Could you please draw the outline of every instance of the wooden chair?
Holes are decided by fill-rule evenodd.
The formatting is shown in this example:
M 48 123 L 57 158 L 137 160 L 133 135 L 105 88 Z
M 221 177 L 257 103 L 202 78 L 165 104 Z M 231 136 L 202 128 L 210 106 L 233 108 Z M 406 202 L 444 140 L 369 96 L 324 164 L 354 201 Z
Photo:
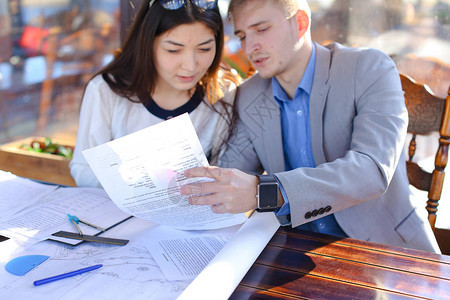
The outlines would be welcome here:
M 10 58 L 12 54 L 12 43 L 10 31 L 4 28 L 9 28 L 10 22 L 8 17 L 4 15 L 0 15 L 0 62 L 4 62 L 9 61 Z
M 450 64 L 446 63 L 443 61 L 433 57 L 422 57 L 412 54 L 405 54 L 407 55 L 397 56 L 393 57 L 393 58 L 400 73 L 407 74 L 417 82 L 428 85 L 427 86 L 432 90 L 434 95 L 443 98 L 447 96 L 448 87 L 450 84 Z
M 426 86 L 416 82 L 407 75 L 400 74 L 403 89 L 405 93 L 405 98 L 409 116 L 408 132 L 412 135 L 408 150 L 409 157 L 407 161 L 407 172 L 410 184 L 420 190 L 428 192 L 428 198 L 426 209 L 428 212 L 428 219 L 437 239 L 442 251 L 445 249 L 450 249 L 450 230 L 436 228 L 436 215 L 443 188 L 445 172 L 444 171 L 448 161 L 448 150 L 450 142 L 450 86 L 446 99 L 435 96 Z M 416 150 L 416 137 L 419 135 L 428 135 L 437 131 L 439 135 L 438 141 L 439 145 L 435 156 L 434 169 L 431 173 L 426 171 L 413 161 Z
M 59 94 L 64 94 L 64 98 L 65 105 L 79 105 L 84 86 L 93 74 L 101 68 L 103 61 L 105 38 L 102 34 L 101 29 L 93 28 L 89 28 L 77 31 L 69 35 L 64 34 L 60 27 L 52 27 L 46 40 L 48 43 L 48 50 L 45 57 L 46 65 L 46 73 L 42 88 L 38 122 L 37 123 L 37 129 L 42 130 L 50 121 L 55 104 L 54 101 Z M 64 93 L 63 88 L 71 88 L 77 91 L 71 90 Z M 59 67 L 59 74 L 55 75 L 55 71 L 57 64 Z

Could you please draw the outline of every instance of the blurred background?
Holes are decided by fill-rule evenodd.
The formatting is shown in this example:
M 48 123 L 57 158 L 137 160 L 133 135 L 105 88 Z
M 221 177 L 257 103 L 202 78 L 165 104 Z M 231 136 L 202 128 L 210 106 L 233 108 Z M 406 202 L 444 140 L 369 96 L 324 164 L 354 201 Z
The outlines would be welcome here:
M 115 49 L 120 46 L 120 8 L 120 0 L 0 0 L 0 144 L 29 136 L 35 136 L 74 135 L 76 131 L 79 108 L 84 85 L 93 73 L 97 71 L 110 60 Z
M 111 60 L 132 20 L 135 9 L 143 0 L 0 0 L 0 144 L 29 136 L 72 136 L 76 134 L 79 108 L 84 86 L 91 75 Z M 450 0 L 309 0 L 313 13 L 312 31 L 313 39 L 323 45 L 334 41 L 347 45 L 373 47 L 383 50 L 395 60 L 400 70 L 429 85 L 432 91 L 445 98 L 450 81 L 450 38 Z M 252 69 L 240 50 L 238 40 L 232 36 L 233 29 L 231 24 L 226 22 L 227 43 L 224 60 L 245 78 Z M 225 21 L 228 0 L 218 0 Z M 417 57 L 429 60 L 428 66 L 411 63 Z

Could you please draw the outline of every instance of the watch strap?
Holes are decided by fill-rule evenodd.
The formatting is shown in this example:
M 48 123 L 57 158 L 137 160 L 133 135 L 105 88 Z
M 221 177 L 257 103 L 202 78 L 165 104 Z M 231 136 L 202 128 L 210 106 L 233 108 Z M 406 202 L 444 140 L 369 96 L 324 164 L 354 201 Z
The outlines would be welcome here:
M 256 175 L 259 179 L 259 181 L 260 185 L 262 183 L 272 183 L 277 182 L 275 178 L 271 175 Z

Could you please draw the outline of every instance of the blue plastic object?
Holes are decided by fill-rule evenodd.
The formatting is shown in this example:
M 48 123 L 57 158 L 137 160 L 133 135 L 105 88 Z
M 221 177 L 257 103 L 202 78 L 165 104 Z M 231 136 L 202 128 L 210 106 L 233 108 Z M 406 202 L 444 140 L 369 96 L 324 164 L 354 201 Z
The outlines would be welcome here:
M 73 215 L 67 214 L 67 215 L 70 221 L 71 220 L 72 220 L 78 224 L 80 222 L 79 218 Z
M 49 257 L 50 256 L 42 255 L 27 255 L 23 256 L 17 257 L 11 260 L 5 265 L 5 269 L 10 273 L 16 275 L 21 276 L 25 274 L 48 259 Z

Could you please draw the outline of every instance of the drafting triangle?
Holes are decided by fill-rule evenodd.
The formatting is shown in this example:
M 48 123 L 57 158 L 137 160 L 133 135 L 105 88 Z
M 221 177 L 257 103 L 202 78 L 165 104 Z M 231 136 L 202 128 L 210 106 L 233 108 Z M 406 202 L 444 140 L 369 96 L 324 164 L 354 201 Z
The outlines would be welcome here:
M 17 257 L 11 260 L 5 265 L 5 269 L 9 272 L 15 275 L 22 276 L 49 258 L 49 256 L 41 255 L 27 255 L 23 256 Z

